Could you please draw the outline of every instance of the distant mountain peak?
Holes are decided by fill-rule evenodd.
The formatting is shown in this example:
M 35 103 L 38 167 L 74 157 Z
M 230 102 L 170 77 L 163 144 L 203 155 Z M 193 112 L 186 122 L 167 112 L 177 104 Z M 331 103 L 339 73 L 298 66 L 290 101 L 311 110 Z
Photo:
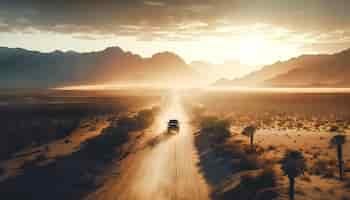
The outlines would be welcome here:
M 186 64 L 184 60 L 178 55 L 172 52 L 167 51 L 158 53 L 152 55 L 151 60 L 155 60 L 160 62 L 164 62 L 177 63 L 180 65 L 184 65 Z
M 170 58 L 183 59 L 181 58 L 176 54 L 172 52 L 168 51 L 165 51 L 163 52 L 156 53 L 152 55 L 152 58 L 160 58 L 164 57 L 166 58 Z
M 23 49 L 7 48 L 0 48 L 0 87 L 5 88 L 38 88 L 59 87 L 71 85 L 115 83 L 158 83 L 166 85 L 169 84 L 181 83 L 186 80 L 191 81 L 199 81 L 197 74 L 189 65 L 187 65 L 181 57 L 171 52 L 164 52 L 158 53 L 149 58 L 144 58 L 131 52 L 125 52 L 119 47 L 110 47 L 101 51 L 81 53 L 75 52 L 65 52 L 57 50 L 52 52 L 46 53 L 31 51 Z
M 109 47 L 105 48 L 102 52 L 110 54 L 114 54 L 119 53 L 117 54 L 121 53 L 124 53 L 123 49 L 121 49 L 121 48 L 117 46 L 112 46 L 114 47 Z
M 266 87 L 264 86 L 273 87 L 350 87 L 350 81 L 346 78 L 350 76 L 350 49 L 346 49 L 338 53 L 332 54 L 304 55 L 292 58 L 286 61 L 279 61 L 271 65 L 267 65 L 258 70 L 251 73 L 241 78 L 228 81 L 219 81 L 215 83 L 215 85 L 228 86 L 249 86 Z
M 64 52 L 60 50 L 54 50 L 54 51 L 50 53 L 54 54 L 64 54 Z
M 349 48 L 347 49 L 346 49 L 340 52 L 339 54 L 346 55 L 350 55 L 350 48 Z

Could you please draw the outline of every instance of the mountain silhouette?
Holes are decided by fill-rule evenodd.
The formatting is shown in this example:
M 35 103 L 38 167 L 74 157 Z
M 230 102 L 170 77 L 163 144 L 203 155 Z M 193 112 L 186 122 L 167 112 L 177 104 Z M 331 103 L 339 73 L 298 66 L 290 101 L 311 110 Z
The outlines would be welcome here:
M 220 86 L 242 86 L 275 87 L 350 87 L 350 80 L 346 77 L 350 77 L 350 49 L 334 54 L 308 55 L 304 55 L 282 62 L 277 62 L 271 65 L 264 66 L 259 70 L 251 73 L 241 78 L 232 80 L 222 79 L 216 82 L 215 85 Z
M 62 52 L 64 51 L 56 51 L 48 53 L 44 53 L 17 48 L 0 47 L 0 88 L 46 88 L 80 84 L 99 84 L 108 82 L 119 83 L 165 83 L 169 84 L 198 79 L 198 74 L 177 55 L 170 52 L 164 52 L 158 53 L 149 58 L 144 58 L 136 54 L 124 51 L 118 47 L 110 47 L 100 51 L 84 53 L 80 53 L 72 51 Z

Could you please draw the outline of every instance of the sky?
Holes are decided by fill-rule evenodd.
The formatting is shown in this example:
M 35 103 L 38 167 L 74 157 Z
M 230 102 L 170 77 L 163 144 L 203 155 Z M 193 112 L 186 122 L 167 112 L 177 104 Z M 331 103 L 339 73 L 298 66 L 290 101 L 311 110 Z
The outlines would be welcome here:
M 257 67 L 266 64 L 273 63 L 279 60 L 285 60 L 303 54 L 334 53 L 350 47 L 350 1 L 346 0 L 210 0 L 79 0 L 50 0 L 0 0 L 0 46 L 17 47 L 47 52 L 57 50 L 73 50 L 81 52 L 98 51 L 110 46 L 118 46 L 125 50 L 147 57 L 157 52 L 164 51 L 172 51 L 178 54 L 188 62 L 199 60 L 222 63 L 228 60 L 237 60 L 244 64 Z

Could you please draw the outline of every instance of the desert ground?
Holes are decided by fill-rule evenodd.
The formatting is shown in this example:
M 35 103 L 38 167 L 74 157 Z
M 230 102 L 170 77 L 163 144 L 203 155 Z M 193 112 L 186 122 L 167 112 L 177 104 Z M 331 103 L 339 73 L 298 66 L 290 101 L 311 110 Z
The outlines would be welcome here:
M 190 90 L 162 91 L 135 90 L 129 91 L 37 91 L 1 92 L 0 97 L 0 119 L 2 123 L 2 130 L 0 134 L 0 199 L 137 199 L 272 199 L 289 199 L 288 179 L 281 168 L 284 155 L 291 150 L 296 150 L 303 155 L 305 163 L 302 173 L 295 178 L 295 199 L 336 199 L 343 200 L 350 199 L 350 147 L 349 143 L 350 123 L 350 93 L 274 92 Z M 348 136 L 342 147 L 344 166 L 344 178 L 340 180 L 338 166 L 337 147 L 329 144 L 333 137 L 339 134 Z M 181 129 L 177 132 L 167 132 L 167 122 L 171 119 L 179 119 Z M 252 147 L 248 136 L 242 133 L 248 125 L 256 128 Z
M 204 172 L 208 171 L 207 177 L 214 182 L 214 198 L 223 199 L 288 199 L 288 180 L 281 169 L 281 160 L 287 151 L 296 150 L 304 155 L 306 163 L 306 168 L 303 174 L 296 179 L 295 199 L 350 199 L 349 180 L 349 172 L 345 173 L 344 181 L 339 179 L 336 147 L 330 144 L 331 138 L 339 133 L 348 137 L 350 133 L 350 108 L 349 103 L 350 95 L 342 93 L 321 93 L 299 92 L 295 93 L 275 92 L 244 92 L 236 93 L 205 91 L 186 97 L 187 106 L 193 116 L 194 122 L 199 127 L 207 125 L 200 121 L 216 124 L 215 119 L 229 123 L 229 133 L 224 140 L 212 143 L 213 137 L 203 129 L 197 133 L 195 141 L 201 152 L 206 152 L 203 156 L 202 168 Z M 350 170 L 350 146 L 348 140 L 343 146 L 343 158 L 346 172 Z M 229 172 L 222 174 L 223 178 L 218 181 L 218 175 L 209 173 L 213 165 L 229 166 Z M 256 126 L 254 137 L 254 149 L 251 150 L 249 137 L 243 134 L 244 128 L 251 125 Z M 258 180 L 264 173 L 264 169 L 270 176 L 269 178 Z M 208 162 L 214 158 L 220 161 L 215 164 Z M 248 182 L 244 183 L 248 176 Z M 240 177 L 238 182 L 236 176 Z M 207 145 L 202 141 L 207 141 Z M 272 171 L 273 175 L 269 174 Z

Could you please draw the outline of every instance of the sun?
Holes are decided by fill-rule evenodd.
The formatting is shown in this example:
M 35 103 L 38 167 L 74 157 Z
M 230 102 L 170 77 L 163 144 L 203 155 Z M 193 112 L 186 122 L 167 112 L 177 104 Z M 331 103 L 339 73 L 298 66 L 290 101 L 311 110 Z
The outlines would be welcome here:
M 269 38 L 267 35 L 260 33 L 253 33 L 241 36 L 238 42 L 238 57 L 241 63 L 246 64 L 252 66 L 260 66 L 273 63 L 279 60 L 285 60 L 286 58 L 290 58 L 299 54 L 300 53 L 298 45 L 283 42 Z
M 239 41 L 238 45 L 239 53 L 239 58 L 242 63 L 247 64 L 258 64 L 266 62 L 267 59 L 271 56 L 267 54 L 272 51 L 270 49 L 273 45 L 268 42 L 263 36 L 259 35 L 249 35 L 247 36 L 242 36 L 242 37 Z

